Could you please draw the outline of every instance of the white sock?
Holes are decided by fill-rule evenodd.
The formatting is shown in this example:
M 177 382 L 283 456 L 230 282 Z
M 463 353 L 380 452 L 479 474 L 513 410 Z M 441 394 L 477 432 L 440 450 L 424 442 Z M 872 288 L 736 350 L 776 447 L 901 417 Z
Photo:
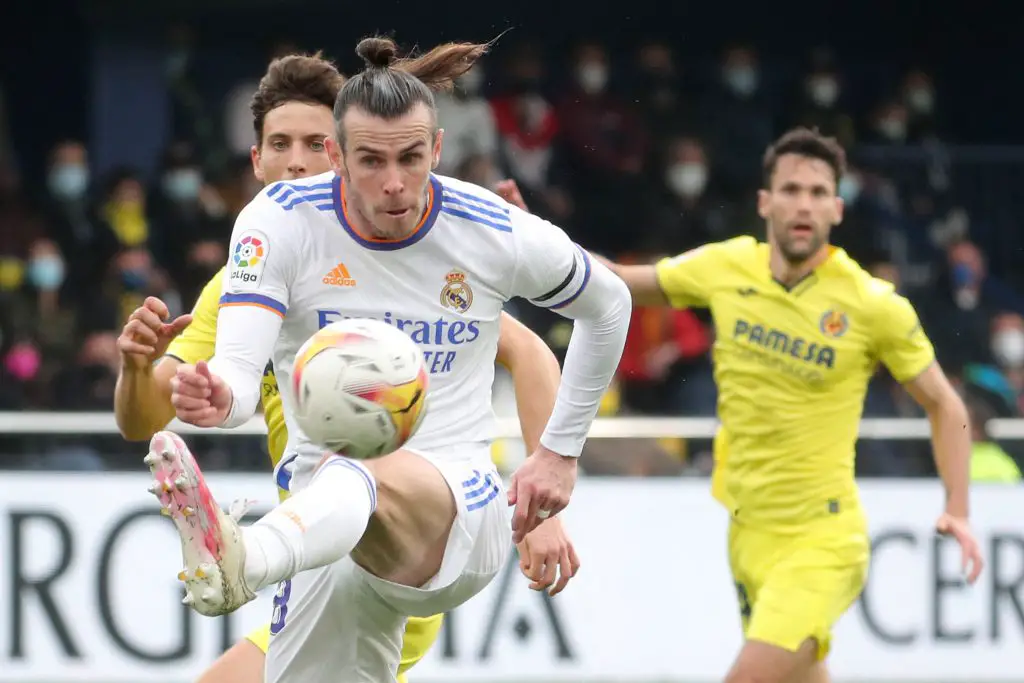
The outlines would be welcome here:
M 306 488 L 290 497 L 254 524 L 242 530 L 246 553 L 244 571 L 245 584 L 253 591 L 275 584 L 302 571 L 332 564 L 350 553 L 362 537 L 376 505 L 376 481 L 367 468 L 357 462 L 338 456 L 323 465 Z

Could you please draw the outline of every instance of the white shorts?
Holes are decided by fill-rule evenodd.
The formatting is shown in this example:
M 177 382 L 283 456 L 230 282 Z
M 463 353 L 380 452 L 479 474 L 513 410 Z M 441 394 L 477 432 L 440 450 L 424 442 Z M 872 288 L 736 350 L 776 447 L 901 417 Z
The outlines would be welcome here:
M 274 615 L 266 666 L 265 683 L 304 683 L 322 680 L 336 680 L 348 683 L 394 681 L 397 673 L 405 624 L 408 616 L 430 616 L 452 610 L 482 591 L 505 565 L 511 548 L 510 520 L 503 484 L 489 458 L 489 451 L 476 451 L 459 460 L 437 458 L 428 453 L 418 453 L 436 466 L 450 486 L 458 508 L 438 575 L 419 588 L 395 584 L 372 576 L 347 557 L 334 565 L 301 573 L 280 585 L 274 601 Z

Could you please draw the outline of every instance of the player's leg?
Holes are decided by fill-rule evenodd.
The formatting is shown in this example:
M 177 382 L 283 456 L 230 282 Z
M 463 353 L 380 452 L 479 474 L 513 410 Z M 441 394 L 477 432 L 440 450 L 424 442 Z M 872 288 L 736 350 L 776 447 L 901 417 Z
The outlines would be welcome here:
M 311 482 L 244 533 L 220 511 L 206 486 L 196 462 L 180 437 L 166 432 L 155 435 L 147 459 L 156 480 L 153 487 L 181 536 L 189 595 L 198 611 L 212 615 L 230 612 L 252 598 L 256 589 L 290 577 L 290 597 L 275 612 L 296 626 L 277 632 L 266 671 L 276 671 L 274 680 L 297 680 L 310 674 L 295 655 L 302 652 L 358 677 L 369 670 L 386 680 L 396 674 L 400 652 L 396 648 L 391 668 L 391 642 L 399 643 L 407 615 L 427 617 L 453 608 L 484 588 L 501 567 L 509 552 L 508 521 L 501 505 L 501 483 L 485 449 L 477 449 L 452 463 L 403 450 L 365 464 L 331 455 L 322 465 Z M 290 647 L 277 646 L 284 633 L 299 634 Z M 337 647 L 337 643 L 358 643 L 354 650 Z
M 330 671 L 341 680 L 393 680 L 400 667 L 399 641 L 407 615 L 422 616 L 437 614 L 457 606 L 483 589 L 504 565 L 509 549 L 508 519 L 500 502 L 500 490 L 493 478 L 472 469 L 471 462 L 433 464 L 451 488 L 458 488 L 460 501 L 434 575 L 415 586 L 379 577 L 355 563 L 356 552 L 329 567 L 304 571 L 293 577 L 277 612 L 284 615 L 275 630 L 274 643 L 268 656 L 267 683 L 281 683 L 307 680 L 317 671 Z M 413 483 L 390 475 L 387 467 L 377 469 L 381 489 L 397 500 L 416 492 Z M 435 637 L 439 618 L 435 617 L 425 645 Z M 409 463 L 395 459 L 395 466 L 407 472 Z M 485 449 L 476 462 L 488 462 Z M 398 512 L 399 524 L 406 523 Z
M 202 673 L 195 683 L 263 683 L 267 649 L 270 635 L 268 624 L 236 643 L 219 657 L 214 663 Z
M 755 590 L 747 590 L 749 619 L 745 625 L 745 643 L 726 679 L 727 683 L 825 683 L 828 679 L 824 661 L 830 646 L 831 628 L 856 599 L 863 587 L 866 576 L 868 545 L 867 536 L 850 530 L 831 527 L 799 536 L 785 536 L 752 531 L 731 532 L 730 557 L 735 573 L 756 578 Z

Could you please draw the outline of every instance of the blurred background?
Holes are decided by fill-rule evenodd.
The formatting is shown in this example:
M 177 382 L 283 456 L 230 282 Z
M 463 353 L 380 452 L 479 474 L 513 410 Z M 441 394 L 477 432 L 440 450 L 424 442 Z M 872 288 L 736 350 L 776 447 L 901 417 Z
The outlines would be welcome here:
M 237 211 L 259 190 L 248 159 L 253 137 L 248 101 L 271 57 L 321 49 L 347 73 L 358 67 L 353 48 L 359 37 L 383 30 L 408 47 L 452 40 L 486 41 L 507 30 L 490 56 L 438 102 L 447 136 L 440 172 L 487 186 L 514 177 L 532 210 L 563 227 L 581 245 L 623 261 L 642 262 L 741 234 L 764 234 L 754 206 L 762 153 L 771 140 L 793 125 L 814 126 L 842 141 L 852 165 L 839 187 L 848 211 L 833 240 L 914 302 L 945 368 L 966 397 L 974 420 L 976 478 L 1002 485 L 1019 485 L 1024 440 L 995 438 L 986 425 L 1021 416 L 1024 394 L 1024 101 L 1021 93 L 1023 6 L 1012 3 L 741 3 L 599 3 L 518 1 L 514 7 L 457 2 L 424 5 L 386 0 L 369 6 L 294 0 L 43 1 L 5 9 L 5 39 L 0 44 L 0 407 L 9 426 L 25 411 L 109 412 L 118 365 L 115 340 L 126 315 L 148 295 L 160 296 L 175 314 L 189 310 L 202 285 L 226 260 L 225 246 Z M 708 360 L 711 332 L 705 312 L 635 309 L 627 349 L 601 416 L 713 417 L 716 397 Z M 704 477 L 710 470 L 708 429 L 649 438 L 592 439 L 582 463 L 587 476 Z M 139 448 L 112 434 L 57 434 L 0 433 L 0 468 L 54 471 L 139 470 Z M 926 439 L 875 439 L 858 444 L 858 474 L 866 478 L 935 478 Z M 261 437 L 195 439 L 209 470 L 267 471 Z M 921 412 L 882 370 L 869 389 L 865 418 L 922 418 Z M 511 301 L 509 310 L 539 333 L 561 357 L 571 329 L 560 317 Z M 508 382 L 498 378 L 498 412 L 511 415 Z M 517 460 L 515 444 L 500 444 L 496 454 L 508 467 Z

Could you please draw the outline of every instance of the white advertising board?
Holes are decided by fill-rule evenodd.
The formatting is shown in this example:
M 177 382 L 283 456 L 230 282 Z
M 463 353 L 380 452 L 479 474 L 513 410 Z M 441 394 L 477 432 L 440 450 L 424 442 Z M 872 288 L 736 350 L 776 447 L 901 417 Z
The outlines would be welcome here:
M 435 649 L 412 673 L 415 682 L 470 681 L 719 681 L 740 646 L 738 613 L 725 555 L 725 514 L 711 499 L 704 481 L 581 480 L 565 519 L 584 565 L 564 594 L 552 600 L 529 590 L 513 564 L 482 594 L 450 616 Z M 206 619 L 181 607 L 177 538 L 145 489 L 145 474 L 4 474 L 0 484 L 0 683 L 191 681 L 227 646 L 269 617 L 269 594 L 230 618 Z M 931 528 L 943 498 L 938 482 L 877 482 L 862 486 L 876 544 L 870 581 L 863 598 L 837 627 L 831 665 L 837 679 L 864 681 L 1017 681 L 1024 675 L 1024 487 L 975 487 L 972 519 L 990 564 L 978 585 L 970 589 L 959 584 L 956 544 L 935 538 Z M 235 498 L 259 498 L 264 512 L 276 495 L 267 478 L 259 475 L 212 476 L 212 490 L 225 505 Z

